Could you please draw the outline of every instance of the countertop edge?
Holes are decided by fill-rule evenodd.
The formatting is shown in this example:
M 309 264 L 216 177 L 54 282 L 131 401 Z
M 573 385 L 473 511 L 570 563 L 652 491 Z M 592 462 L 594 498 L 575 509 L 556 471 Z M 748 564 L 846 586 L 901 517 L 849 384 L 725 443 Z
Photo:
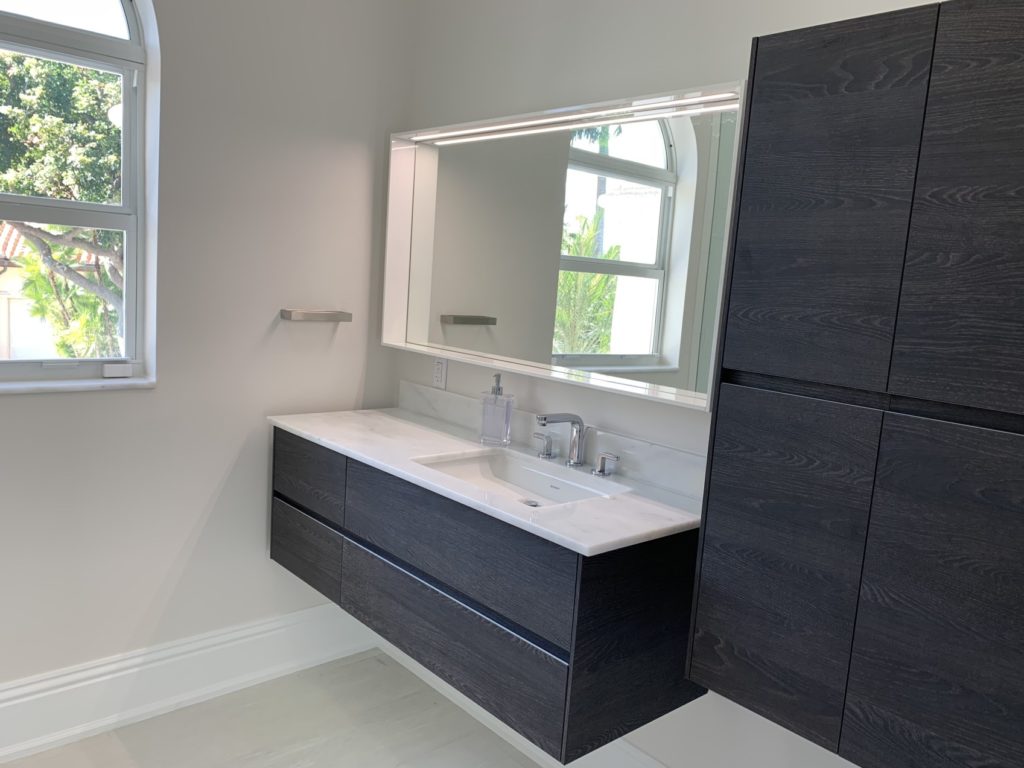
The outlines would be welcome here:
M 678 509 L 679 513 L 693 516 L 693 520 L 684 520 L 676 524 L 668 524 L 650 531 L 621 537 L 606 544 L 586 545 L 523 518 L 512 515 L 477 499 L 463 495 L 450 487 L 435 483 L 418 475 L 406 472 L 385 461 L 291 424 L 286 420 L 300 417 L 327 416 L 336 412 L 327 412 L 319 414 L 294 414 L 266 417 L 271 425 L 378 470 L 468 507 L 586 557 L 591 557 L 700 528 L 700 514 Z M 410 420 L 409 425 L 422 429 L 433 429 Z M 379 412 L 395 416 L 391 408 Z M 457 436 L 434 430 L 448 437 L 458 439 Z M 644 499 L 648 503 L 666 506 L 659 503 Z M 361 413 L 359 411 L 336 413 Z

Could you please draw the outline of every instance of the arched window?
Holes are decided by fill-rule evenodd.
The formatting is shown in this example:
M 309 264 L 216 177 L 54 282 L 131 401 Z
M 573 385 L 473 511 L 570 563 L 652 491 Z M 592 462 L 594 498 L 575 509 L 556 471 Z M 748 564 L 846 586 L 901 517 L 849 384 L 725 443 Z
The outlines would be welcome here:
M 147 169 L 146 157 L 155 158 L 155 148 L 146 135 L 147 51 L 135 2 L 123 0 L 0 0 L 0 390 L 81 388 L 114 384 L 107 380 L 127 378 L 120 385 L 146 383 L 151 377 L 152 323 L 147 322 L 153 290 L 145 275 L 152 267 L 146 253 Z
M 660 361 L 661 329 L 670 246 L 670 233 L 676 177 L 675 160 L 667 121 L 654 119 L 574 130 L 570 143 L 556 321 L 552 353 L 554 364 L 583 368 L 603 368 L 654 365 Z M 581 323 L 577 316 L 582 313 L 588 317 Z

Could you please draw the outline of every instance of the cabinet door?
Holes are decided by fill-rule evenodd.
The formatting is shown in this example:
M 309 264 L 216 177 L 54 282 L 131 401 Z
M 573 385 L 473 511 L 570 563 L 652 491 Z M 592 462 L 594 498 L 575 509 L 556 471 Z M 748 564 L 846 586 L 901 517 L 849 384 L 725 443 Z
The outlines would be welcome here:
M 273 491 L 292 502 L 322 517 L 340 527 L 344 525 L 344 513 L 347 459 L 342 454 L 275 427 L 273 446 Z
M 906 416 L 886 414 L 865 563 L 840 754 L 865 768 L 1020 768 L 1024 763 L 1024 436 Z
M 703 526 L 703 545 L 690 679 L 721 694 L 833 751 L 837 750 L 881 419 L 881 411 L 724 384 L 720 392 L 708 498 Z
M 1024 0 L 959 0 L 942 6 L 939 28 L 895 344 L 890 392 L 898 394 L 1024 415 L 1024 146 Z
M 342 607 L 404 652 L 551 755 L 561 757 L 568 669 L 567 664 L 482 615 L 360 546 L 344 540 Z
M 342 536 L 318 521 L 279 498 L 272 498 L 270 550 L 271 558 L 334 602 L 339 602 L 341 597 L 342 552 Z
M 760 38 L 756 49 L 724 354 L 726 368 L 882 392 L 886 387 L 938 8 L 927 6 Z

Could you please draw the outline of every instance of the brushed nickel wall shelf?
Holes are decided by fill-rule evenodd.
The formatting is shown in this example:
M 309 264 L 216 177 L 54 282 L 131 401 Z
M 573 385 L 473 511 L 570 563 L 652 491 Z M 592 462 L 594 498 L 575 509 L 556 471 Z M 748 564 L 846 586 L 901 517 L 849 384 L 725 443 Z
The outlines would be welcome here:
M 322 310 L 310 310 L 282 309 L 279 316 L 284 320 L 299 322 L 323 322 L 344 323 L 351 322 L 353 318 L 351 313 L 342 311 Z
M 497 326 L 497 317 L 469 315 L 441 315 L 440 319 L 442 325 L 466 325 Z

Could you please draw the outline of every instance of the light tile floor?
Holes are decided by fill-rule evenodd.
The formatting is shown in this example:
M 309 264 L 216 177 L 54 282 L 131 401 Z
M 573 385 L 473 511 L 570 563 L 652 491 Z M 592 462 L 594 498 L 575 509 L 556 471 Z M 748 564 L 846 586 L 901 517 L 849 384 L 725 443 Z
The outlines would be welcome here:
M 10 763 L 3 768 L 539 768 L 534 763 L 393 660 L 374 650 L 249 688 Z

